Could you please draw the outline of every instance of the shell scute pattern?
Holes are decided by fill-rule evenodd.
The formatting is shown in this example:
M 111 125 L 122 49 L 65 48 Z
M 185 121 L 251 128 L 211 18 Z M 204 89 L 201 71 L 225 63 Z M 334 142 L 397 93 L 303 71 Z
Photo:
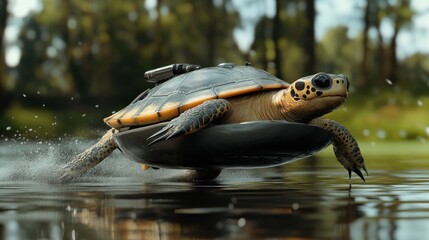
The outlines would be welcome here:
M 289 87 L 289 84 L 273 76 L 262 70 L 247 66 L 237 66 L 228 69 L 217 67 L 205 68 L 178 76 L 157 86 L 149 92 L 145 98 L 132 103 L 112 116 L 105 118 L 105 122 L 110 126 L 114 128 L 118 128 L 136 125 L 146 125 L 171 119 L 178 116 L 181 113 L 202 103 L 211 99 L 232 97 L 254 92 L 273 89 L 280 89 Z

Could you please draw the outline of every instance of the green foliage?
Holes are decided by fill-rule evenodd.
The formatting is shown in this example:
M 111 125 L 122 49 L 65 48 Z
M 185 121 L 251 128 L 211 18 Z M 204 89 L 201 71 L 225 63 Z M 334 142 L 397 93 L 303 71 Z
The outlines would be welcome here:
M 416 14 L 407 0 L 390 1 L 384 0 L 366 1 L 369 6 L 369 29 L 378 35 L 368 38 L 366 61 L 362 63 L 364 54 L 364 32 L 351 39 L 348 27 L 340 26 L 328 30 L 320 41 L 315 43 L 316 59 L 311 58 L 309 46 L 313 39 L 308 35 L 315 23 L 309 18 L 308 5 L 311 1 L 296 0 L 278 1 L 278 23 L 274 24 L 275 17 L 262 14 L 260 18 L 254 19 L 254 41 L 249 52 L 241 52 L 233 38 L 234 29 L 244 26 L 233 0 L 212 0 L 200 1 L 178 0 L 157 0 L 155 6 L 147 8 L 147 1 L 124 0 L 119 1 L 43 0 L 43 8 L 41 12 L 31 14 L 25 17 L 17 43 L 23 51 L 19 65 L 12 69 L 3 69 L 4 63 L 0 62 L 0 76 L 6 75 L 7 81 L 0 77 L 2 128 L 9 124 L 14 127 L 31 126 L 31 122 L 38 122 L 48 129 L 54 111 L 56 116 L 73 114 L 76 121 L 68 121 L 67 117 L 61 117 L 64 128 L 60 130 L 51 129 L 57 134 L 66 129 L 79 130 L 90 118 L 80 118 L 81 108 L 102 104 L 105 112 L 92 115 L 102 127 L 102 118 L 125 105 L 142 91 L 151 86 L 144 81 L 144 71 L 177 62 L 185 62 L 209 66 L 224 62 L 244 63 L 247 59 L 255 66 L 284 77 L 289 83 L 305 75 L 313 74 L 312 70 L 346 74 L 351 81 L 351 99 L 346 111 L 336 111 L 332 116 L 348 123 L 352 129 L 357 129 L 359 138 L 368 138 L 362 133 L 365 126 L 371 132 L 376 132 L 380 126 L 390 132 L 387 138 L 400 139 L 397 133 L 402 130 L 407 132 L 407 139 L 414 139 L 425 134 L 425 126 L 429 125 L 424 115 L 429 87 L 429 54 L 418 53 L 403 59 L 396 59 L 396 35 L 385 37 L 381 31 L 381 22 L 391 22 L 396 34 L 411 28 Z M 20 97 L 24 93 L 33 94 L 33 98 L 47 103 L 56 101 L 56 106 L 39 111 L 31 101 Z M 79 99 L 83 106 L 69 106 L 61 101 L 65 96 Z M 401 113 L 394 116 L 394 121 L 389 121 L 389 110 Z M 9 117 L 14 114 L 22 117 L 12 123 Z M 6 83 L 12 88 L 13 92 L 6 92 Z M 386 77 L 393 81 L 393 87 L 386 82 Z M 35 121 L 30 115 L 40 115 L 39 119 Z M 421 101 L 424 107 L 416 106 L 416 101 Z M 281 62 L 280 68 L 276 68 L 275 62 Z M 258 1 L 247 0 L 247 5 Z M 361 66 L 367 66 L 363 72 Z M 37 114 L 29 113 L 36 110 Z
M 37 15 L 28 17 L 20 36 L 23 54 L 21 62 L 17 69 L 18 76 L 16 89 L 27 91 L 38 89 L 50 95 L 65 94 L 72 96 L 79 96 L 86 99 L 96 96 L 104 96 L 115 97 L 127 95 L 136 95 L 144 89 L 148 87 L 143 80 L 145 70 L 176 62 L 192 62 L 207 66 L 223 61 L 237 62 L 241 60 L 241 54 L 232 39 L 232 29 L 238 25 L 238 15 L 228 7 L 228 1 L 224 1 L 218 6 L 209 1 L 159 1 L 155 16 L 150 15 L 143 2 L 131 1 L 109 1 L 45 0 L 43 10 Z

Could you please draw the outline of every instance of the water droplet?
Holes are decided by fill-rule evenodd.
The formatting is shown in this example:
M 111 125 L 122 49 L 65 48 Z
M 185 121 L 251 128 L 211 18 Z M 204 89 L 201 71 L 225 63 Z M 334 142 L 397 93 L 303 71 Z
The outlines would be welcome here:
M 100 105 L 95 105 L 95 108 L 98 108 L 99 106 Z
M 27 97 L 26 94 L 22 94 L 22 95 L 25 99 Z
M 34 130 L 31 128 L 30 127 L 29 132 L 32 132 Z
M 429 137 L 429 127 L 426 127 L 425 130 L 426 133 Z
M 417 104 L 419 107 L 423 106 L 423 103 L 420 99 L 419 101 L 418 99 Z
M 8 131 L 10 131 L 12 128 L 9 126 L 7 126 L 6 129 Z
M 378 138 L 383 139 L 385 139 L 387 136 L 387 132 L 385 130 L 381 129 L 377 130 L 376 134 Z
M 238 226 L 240 227 L 244 227 L 246 224 L 246 219 L 244 218 L 240 218 L 238 221 Z
M 41 92 L 37 91 L 37 94 L 40 95 L 40 93 Z
M 292 206 L 293 211 L 294 210 L 298 210 L 299 208 L 299 204 L 297 203 L 293 203 Z
M 45 107 L 47 105 L 43 104 L 42 103 L 42 107 Z
M 82 114 L 82 117 L 86 117 L 86 114 Z
M 73 101 L 74 99 L 74 97 L 71 97 L 70 100 Z
M 33 117 L 37 119 L 39 117 L 36 115 Z
M 362 132 L 365 137 L 368 137 L 370 134 L 370 130 L 368 129 L 364 129 L 363 132 Z
M 393 82 L 389 79 L 386 78 L 385 80 L 387 84 L 392 85 L 393 85 Z
M 112 114 L 116 113 L 116 111 L 112 111 Z

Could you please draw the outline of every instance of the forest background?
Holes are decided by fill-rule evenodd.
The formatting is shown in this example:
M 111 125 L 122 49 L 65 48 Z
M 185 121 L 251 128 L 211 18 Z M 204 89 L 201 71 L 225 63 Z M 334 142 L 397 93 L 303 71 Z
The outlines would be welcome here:
M 429 13 L 429 9 L 418 9 L 417 0 L 364 0 L 344 1 L 351 6 L 354 14 L 333 20 L 339 23 L 323 32 L 319 40 L 316 36 L 319 17 L 333 15 L 335 7 L 320 9 L 320 1 L 325 1 L 325 6 L 339 1 L 319 0 L 274 0 L 270 1 L 248 0 L 212 0 L 197 1 L 175 0 L 123 0 L 119 1 L 73 0 L 34 0 L 36 6 L 25 15 L 19 16 L 11 10 L 19 0 L 0 0 L 0 137 L 24 140 L 61 138 L 73 136 L 91 137 L 97 134 L 97 130 L 107 129 L 102 119 L 125 106 L 140 93 L 151 86 L 143 78 L 145 71 L 173 63 L 192 63 L 204 66 L 212 66 L 224 62 L 243 64 L 247 61 L 289 82 L 316 72 L 345 73 L 352 82 L 348 102 L 328 117 L 338 120 L 348 127 L 358 139 L 371 141 L 394 140 L 411 140 L 425 142 L 429 136 L 429 53 L 418 50 L 406 51 L 422 44 L 429 46 L 429 39 L 412 38 L 409 45 L 398 45 L 398 35 L 419 36 L 415 18 Z M 6 38 L 8 31 L 15 32 L 15 39 Z M 245 28 L 250 37 L 240 38 Z M 359 22 L 354 26 L 347 25 L 349 21 Z

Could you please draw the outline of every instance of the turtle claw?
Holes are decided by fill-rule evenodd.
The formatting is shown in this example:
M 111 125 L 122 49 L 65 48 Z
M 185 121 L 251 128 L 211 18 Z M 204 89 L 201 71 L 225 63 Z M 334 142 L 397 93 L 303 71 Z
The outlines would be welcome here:
M 147 146 L 150 146 L 154 144 L 163 140 L 165 140 L 165 138 L 163 134 L 162 136 L 161 136 L 150 142 Z M 153 137 L 150 137 L 146 140 L 148 140 Z
M 362 170 L 360 170 L 356 167 L 355 166 L 352 168 L 350 167 L 346 170 L 348 170 L 349 179 L 350 181 L 351 177 L 352 171 L 355 173 L 365 182 L 365 179 L 361 171 Z
M 367 176 L 369 176 L 368 172 L 364 163 L 363 162 L 363 166 L 362 167 L 365 172 Z
M 158 142 L 172 138 L 176 137 L 185 133 L 185 131 L 183 128 L 176 126 L 175 125 L 173 121 L 171 123 L 167 125 L 163 128 L 146 139 L 149 140 L 155 138 L 154 140 L 150 142 L 147 146 L 150 146 Z
M 150 146 L 160 141 L 165 140 L 168 135 L 166 130 L 164 128 L 162 129 L 149 137 L 146 139 L 149 140 L 155 138 L 154 140 L 150 142 L 147 146 Z

